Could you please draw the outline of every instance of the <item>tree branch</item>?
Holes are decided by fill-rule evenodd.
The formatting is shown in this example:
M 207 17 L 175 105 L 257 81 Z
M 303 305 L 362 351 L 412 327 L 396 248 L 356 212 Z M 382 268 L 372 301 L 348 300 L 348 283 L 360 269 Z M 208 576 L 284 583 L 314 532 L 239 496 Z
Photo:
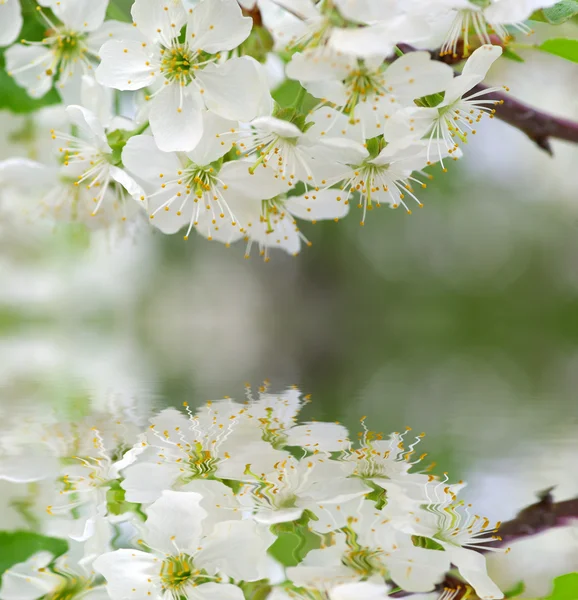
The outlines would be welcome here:
M 578 122 L 552 115 L 534 108 L 504 93 L 498 92 L 491 92 L 486 95 L 487 98 L 501 101 L 495 108 L 495 117 L 522 131 L 530 139 L 551 156 L 553 155 L 550 139 L 560 139 L 578 144 Z M 474 93 L 488 89 L 483 84 L 479 84 L 470 91 Z
M 560 502 L 555 502 L 551 493 L 554 488 L 550 488 L 538 494 L 538 501 L 519 512 L 514 519 L 502 523 L 498 531 L 500 539 L 495 542 L 494 547 L 506 546 L 515 541 L 538 534 L 550 529 L 567 525 L 573 520 L 578 520 L 578 497 Z

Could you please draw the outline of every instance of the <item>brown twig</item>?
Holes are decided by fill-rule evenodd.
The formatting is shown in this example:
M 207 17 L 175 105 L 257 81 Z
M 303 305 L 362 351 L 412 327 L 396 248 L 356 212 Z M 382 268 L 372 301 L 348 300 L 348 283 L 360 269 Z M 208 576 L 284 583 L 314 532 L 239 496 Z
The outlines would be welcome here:
M 578 122 L 560 117 L 541 111 L 522 102 L 505 93 L 499 92 L 490 92 L 484 97 L 500 101 L 500 104 L 496 105 L 496 117 L 521 131 L 542 149 L 553 157 L 553 152 L 550 141 L 552 139 L 558 139 L 578 143 Z M 472 94 L 487 89 L 483 84 L 479 84 L 472 89 Z
M 554 488 L 550 488 L 538 494 L 538 501 L 519 512 L 514 519 L 502 523 L 498 531 L 500 538 L 493 546 L 497 547 L 506 546 L 515 541 L 538 534 L 544 531 L 569 524 L 573 520 L 578 520 L 578 497 L 555 503 L 551 493 Z

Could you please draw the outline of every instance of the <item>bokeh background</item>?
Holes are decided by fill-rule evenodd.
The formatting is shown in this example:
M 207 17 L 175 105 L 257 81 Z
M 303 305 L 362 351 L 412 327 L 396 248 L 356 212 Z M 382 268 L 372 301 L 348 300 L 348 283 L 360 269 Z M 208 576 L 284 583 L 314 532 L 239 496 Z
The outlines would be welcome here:
M 421 198 L 426 206 L 410 215 L 384 208 L 370 213 L 364 228 L 355 214 L 342 222 L 311 225 L 303 230 L 313 244 L 296 258 L 274 253 L 267 265 L 256 256 L 246 261 L 242 245 L 228 249 L 217 243 L 135 230 L 124 238 L 101 233 L 91 236 L 77 227 L 48 228 L 34 223 L 13 225 L 4 213 L 0 227 L 0 388 L 3 412 L 16 406 L 33 412 L 50 405 L 66 418 L 89 411 L 92 403 L 114 396 L 133 399 L 142 418 L 161 406 L 199 403 L 228 395 L 242 399 L 245 381 L 257 387 L 266 377 L 275 391 L 294 383 L 313 397 L 303 417 L 343 421 L 355 431 L 363 414 L 373 429 L 386 432 L 409 426 L 428 435 L 421 444 L 441 470 L 469 481 L 468 493 L 480 512 L 504 521 L 534 500 L 536 492 L 553 485 L 557 500 L 577 495 L 578 480 L 578 147 L 554 141 L 552 159 L 516 130 L 496 120 L 487 120 L 446 175 L 438 171 Z M 526 63 L 503 60 L 491 70 L 491 80 L 508 84 L 513 95 L 553 113 L 578 120 L 578 64 L 520 49 Z M 516 583 L 521 568 L 530 594 L 546 594 L 553 575 L 578 569 L 578 530 L 570 528 L 544 535 L 505 557 L 494 558 L 492 567 L 505 584 Z M 0 120 L 4 134 L 1 157 L 9 153 L 13 117 L 3 113 Z

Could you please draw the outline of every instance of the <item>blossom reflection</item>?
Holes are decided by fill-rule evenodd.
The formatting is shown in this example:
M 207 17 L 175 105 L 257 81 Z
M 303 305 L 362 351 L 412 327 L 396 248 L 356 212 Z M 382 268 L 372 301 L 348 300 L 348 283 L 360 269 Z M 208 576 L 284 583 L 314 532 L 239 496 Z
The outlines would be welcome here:
M 457 498 L 465 482 L 451 483 L 447 474 L 437 478 L 416 449 L 424 434 L 414 435 L 410 428 L 386 436 L 370 430 L 362 417 L 361 432 L 351 435 L 343 425 L 333 422 L 302 422 L 298 415 L 308 399 L 295 386 L 274 394 L 264 385 L 255 393 L 248 387 L 244 403 L 228 398 L 208 403 L 194 411 L 186 402 L 181 411 L 170 407 L 152 415 L 146 427 L 131 417 L 130 407 L 99 406 L 93 414 L 68 422 L 57 421 L 48 411 L 20 420 L 2 434 L 0 471 L 4 502 L 17 518 L 16 538 L 33 534 L 34 545 L 23 562 L 17 562 L 2 576 L 1 599 L 29 598 L 194 599 L 285 597 L 298 598 L 381 598 L 396 591 L 427 592 L 443 589 L 451 564 L 459 570 L 458 586 L 483 598 L 503 598 L 503 594 L 487 574 L 483 551 L 498 549 L 497 524 L 493 524 Z

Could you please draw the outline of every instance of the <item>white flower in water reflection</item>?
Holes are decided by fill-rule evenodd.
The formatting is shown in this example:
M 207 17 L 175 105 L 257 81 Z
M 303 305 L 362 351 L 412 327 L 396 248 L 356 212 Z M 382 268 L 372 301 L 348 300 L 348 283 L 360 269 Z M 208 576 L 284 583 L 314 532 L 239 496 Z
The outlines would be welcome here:
M 272 599 L 347 600 L 360 597 L 378 600 L 396 588 L 415 593 L 435 591 L 453 565 L 460 571 L 460 586 L 486 600 L 504 597 L 488 576 L 482 550 L 493 549 L 496 528 L 456 498 L 464 483 L 450 484 L 446 474 L 442 479 L 415 469 L 425 456 L 415 451 L 424 434 L 413 436 L 409 429 L 386 436 L 367 430 L 364 417 L 357 442 L 353 442 L 342 423 L 300 422 L 298 416 L 307 400 L 295 387 L 273 395 L 264 385 L 255 397 L 248 388 L 243 404 L 230 398 L 208 403 L 194 411 L 185 403 L 185 410 L 166 409 L 153 416 L 146 430 L 119 419 L 85 418 L 73 423 L 27 423 L 21 440 L 13 433 L 2 439 L 3 448 L 18 447 L 17 453 L 0 461 L 0 476 L 12 487 L 33 482 L 51 502 L 43 512 L 34 501 L 22 505 L 29 528 L 65 539 L 79 557 L 72 569 L 42 552 L 11 568 L 0 592 L 1 599 L 13 600 L 18 578 L 29 578 L 40 592 L 25 597 L 82 598 L 104 593 L 114 600 L 131 598 L 217 600 L 261 597 L 267 590 Z M 25 464 L 38 462 L 43 447 L 52 467 L 45 474 Z

